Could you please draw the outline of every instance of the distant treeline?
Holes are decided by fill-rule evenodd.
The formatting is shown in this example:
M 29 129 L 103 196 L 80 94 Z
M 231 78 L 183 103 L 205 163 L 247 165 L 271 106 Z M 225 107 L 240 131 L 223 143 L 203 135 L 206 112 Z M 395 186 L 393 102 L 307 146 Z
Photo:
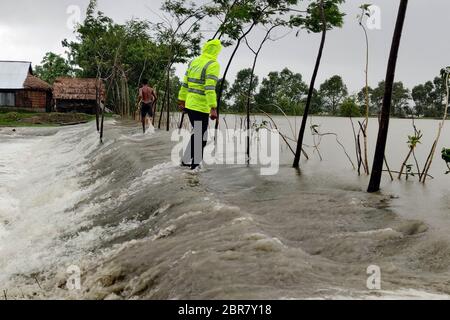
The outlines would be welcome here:
M 168 25 L 152 23 L 145 20 L 132 19 L 122 24 L 117 23 L 102 12 L 97 10 L 97 0 L 90 0 L 86 13 L 86 19 L 75 27 L 76 41 L 63 40 L 62 44 L 66 51 L 66 56 L 48 52 L 44 57 L 40 65 L 36 67 L 36 75 L 51 84 L 59 77 L 63 76 L 87 78 L 98 78 L 106 82 L 107 94 L 107 105 L 119 115 L 132 115 L 136 108 L 138 87 L 143 79 L 147 79 L 157 90 L 161 97 L 168 90 L 170 105 L 176 110 L 177 97 L 180 81 L 174 74 L 173 63 L 185 63 L 200 53 L 200 39 L 196 28 L 180 35 L 175 35 Z M 169 13 L 174 10 L 166 8 Z
M 254 100 L 252 104 L 253 112 L 276 114 L 302 115 L 308 92 L 308 86 L 304 81 L 302 75 L 285 68 L 284 70 L 271 72 L 260 82 L 258 77 L 254 80 L 253 91 Z M 391 114 L 395 117 L 441 117 L 445 106 L 445 89 L 444 82 L 441 77 L 436 77 L 433 81 L 429 81 L 424 84 L 418 85 L 411 90 L 407 88 L 401 81 L 394 84 Z M 364 87 L 356 94 L 349 94 L 347 87 L 341 76 L 335 75 L 328 79 L 315 91 L 312 103 L 311 113 L 317 115 L 344 116 L 358 117 L 364 115 L 366 107 Z M 244 113 L 245 111 L 251 73 L 251 69 L 243 69 L 237 73 L 236 79 L 231 86 L 226 80 L 225 85 L 225 101 L 224 106 L 229 113 Z M 382 80 L 376 88 L 369 88 L 370 100 L 370 116 L 377 116 L 381 108 L 385 84 Z
M 160 97 L 159 109 L 177 110 L 177 94 L 180 87 L 180 80 L 175 74 L 174 64 L 187 63 L 200 53 L 200 45 L 205 39 L 200 26 L 201 21 L 209 19 L 223 20 L 225 15 L 227 23 L 220 26 L 219 30 L 225 37 L 224 44 L 228 46 L 243 39 L 243 30 L 236 21 L 253 22 L 255 6 L 245 6 L 243 2 L 213 0 L 209 5 L 198 6 L 179 0 L 164 0 L 161 10 L 173 18 L 159 23 L 135 19 L 119 24 L 98 10 L 96 0 L 90 0 L 86 12 L 86 19 L 75 27 L 76 41 L 63 40 L 62 44 L 66 51 L 66 57 L 50 52 L 46 54 L 40 65 L 36 67 L 36 74 L 51 85 L 58 76 L 72 76 L 103 79 L 107 87 L 107 105 L 117 113 L 123 115 L 130 115 L 134 113 L 137 102 L 136 92 L 142 79 L 148 79 L 152 85 L 156 87 Z M 255 77 L 251 87 L 251 113 L 261 113 L 299 115 L 303 113 L 308 87 L 301 74 L 293 72 L 287 69 L 270 73 L 261 80 Z M 437 77 L 432 81 L 417 86 L 411 91 L 400 82 L 395 83 L 393 96 L 392 115 L 398 117 L 437 117 L 443 114 L 445 90 L 442 78 Z M 337 116 L 357 116 L 365 114 L 365 97 L 363 89 L 355 95 L 350 94 L 341 76 L 336 75 L 327 80 L 314 92 L 310 113 Z M 228 112 L 245 113 L 252 69 L 244 69 L 239 71 L 233 84 L 224 82 L 224 99 L 221 108 Z M 370 114 L 375 117 L 380 111 L 384 90 L 384 82 L 380 82 L 376 88 L 369 88 L 370 98 Z M 290 6 L 298 1 L 268 1 L 269 15 L 276 12 L 290 12 Z M 296 21 L 310 27 L 306 18 L 302 17 L 281 25 L 287 28 L 298 27 Z M 336 0 L 329 3 L 342 3 Z M 244 11 L 252 19 L 245 16 Z

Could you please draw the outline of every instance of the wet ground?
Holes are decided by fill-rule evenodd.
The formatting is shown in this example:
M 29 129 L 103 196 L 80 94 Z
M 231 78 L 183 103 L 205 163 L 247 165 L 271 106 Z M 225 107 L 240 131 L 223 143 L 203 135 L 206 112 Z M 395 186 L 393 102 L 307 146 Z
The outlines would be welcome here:
M 194 174 L 171 163 L 170 154 L 173 146 L 167 133 L 158 131 L 143 136 L 134 123 L 108 121 L 105 143 L 100 145 L 93 124 L 61 129 L 22 129 L 15 133 L 0 129 L 0 257 L 0 287 L 11 298 L 184 299 L 239 299 L 448 298 L 450 294 L 449 199 L 444 174 L 425 187 L 413 181 L 392 183 L 385 179 L 383 193 L 370 195 L 365 192 L 368 177 L 357 177 L 334 140 L 324 142 L 322 163 L 309 151 L 311 158 L 299 172 L 291 168 L 289 151 L 284 150 L 279 173 L 273 176 L 262 176 L 258 167 L 209 165 Z M 69 291 L 66 287 L 69 266 L 79 267 L 81 274 L 81 290 Z M 381 290 L 368 290 L 367 285 L 367 270 L 371 265 L 381 269 Z

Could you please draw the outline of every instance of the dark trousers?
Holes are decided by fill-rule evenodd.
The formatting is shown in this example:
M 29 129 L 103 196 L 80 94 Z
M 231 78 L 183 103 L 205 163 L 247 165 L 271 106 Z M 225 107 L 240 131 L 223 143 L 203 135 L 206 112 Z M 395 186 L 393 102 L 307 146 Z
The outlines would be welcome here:
M 193 132 L 189 144 L 186 149 L 183 158 L 183 162 L 186 164 L 198 165 L 202 162 L 204 149 L 207 143 L 207 138 L 206 133 L 208 129 L 209 119 L 209 114 L 204 113 L 187 109 L 184 110 L 188 114 L 190 122 L 193 128 Z

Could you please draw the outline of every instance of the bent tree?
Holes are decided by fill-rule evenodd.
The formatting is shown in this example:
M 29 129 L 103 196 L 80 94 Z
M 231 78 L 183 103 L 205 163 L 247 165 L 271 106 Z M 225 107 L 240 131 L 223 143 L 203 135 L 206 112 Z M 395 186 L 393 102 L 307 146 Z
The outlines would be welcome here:
M 222 77 L 222 80 L 219 85 L 219 89 L 217 92 L 217 113 L 218 117 L 215 124 L 216 133 L 219 127 L 221 107 L 223 96 L 224 86 L 229 70 L 237 52 L 243 40 L 253 29 L 258 23 L 256 20 L 251 18 L 255 15 L 251 13 L 252 9 L 248 1 L 242 0 L 235 0 L 231 2 L 227 1 L 215 0 L 221 9 L 217 10 L 216 15 L 219 17 L 222 15 L 224 16 L 223 20 L 217 18 L 222 21 L 218 28 L 213 38 L 217 38 L 221 40 L 225 46 L 229 46 L 235 41 L 236 43 L 232 53 L 229 58 Z M 225 40 L 221 39 L 227 35 L 229 39 Z M 245 27 L 246 23 L 250 26 Z
M 400 4 L 390 53 L 387 70 L 385 85 L 385 90 L 381 112 L 380 125 L 374 159 L 371 177 L 368 189 L 369 194 L 380 190 L 380 186 L 383 169 L 383 165 L 385 157 L 385 152 L 388 133 L 393 90 L 398 54 L 402 36 L 404 23 L 406 16 L 408 0 L 401 0 Z
M 446 89 L 446 93 L 444 115 L 442 121 L 439 123 L 437 136 L 433 144 L 430 152 L 424 167 L 422 174 L 420 178 L 422 183 L 426 183 L 427 175 L 431 167 L 433 161 L 437 146 L 439 142 L 443 127 L 448 116 L 449 96 L 449 88 L 450 66 L 441 70 L 441 75 L 444 81 Z
M 295 12 L 293 8 L 300 0 L 236 0 L 231 2 L 226 0 L 213 0 L 222 7 L 227 8 L 220 14 L 225 16 L 214 37 L 221 39 L 225 36 L 229 39 L 223 40 L 224 45 L 229 45 L 235 41 L 234 49 L 228 61 L 222 79 L 226 79 L 231 65 L 235 57 L 238 50 L 245 39 L 257 26 L 262 25 L 273 24 L 277 20 L 278 16 L 291 12 Z M 218 117 L 215 126 L 216 132 L 219 128 L 221 107 L 223 97 L 224 81 L 220 85 L 218 92 L 217 102 L 217 109 Z
M 364 153 L 363 164 L 365 172 L 368 176 L 370 174 L 369 170 L 368 157 L 368 127 L 369 123 L 370 101 L 369 78 L 369 41 L 368 32 L 364 24 L 364 17 L 371 18 L 370 4 L 364 4 L 360 6 L 361 13 L 358 19 L 359 25 L 362 29 L 365 35 L 366 53 L 365 60 L 366 58 L 365 67 L 365 86 L 364 90 L 365 104 L 365 119 L 362 127 L 363 131 L 364 147 Z
M 155 27 L 159 41 L 166 44 L 164 50 L 166 55 L 164 63 L 166 63 L 164 85 L 165 89 L 160 112 L 158 127 L 160 130 L 164 111 L 166 111 L 166 130 L 170 131 L 170 116 L 171 94 L 171 74 L 173 65 L 177 63 L 185 63 L 199 54 L 200 50 L 201 35 L 200 30 L 200 23 L 207 15 L 207 9 L 203 6 L 198 6 L 194 3 L 186 3 L 181 0 L 166 0 L 163 4 L 161 9 L 169 14 L 171 18 L 161 23 L 156 24 Z
M 254 57 L 251 72 L 250 81 L 247 94 L 246 110 L 247 134 L 247 147 L 246 145 L 247 164 L 250 164 L 250 143 L 251 139 L 250 126 L 251 102 L 252 98 L 252 91 L 254 87 L 254 78 L 257 61 L 261 51 L 264 45 L 270 38 L 271 32 L 279 25 L 272 25 L 267 31 L 263 39 L 260 43 L 258 49 L 253 49 L 248 42 L 248 40 L 246 37 L 245 40 L 247 45 L 250 50 L 254 55 Z
M 308 95 L 298 139 L 296 152 L 293 164 L 294 168 L 299 168 L 301 153 L 302 155 L 303 143 L 309 112 L 314 93 L 314 88 L 320 65 L 326 39 L 327 30 L 332 29 L 334 26 L 341 27 L 343 23 L 343 14 L 341 14 L 337 5 L 345 1 L 341 0 L 319 0 L 321 1 L 312 3 L 308 8 L 308 15 L 305 19 L 304 26 L 309 32 L 313 32 L 315 33 L 322 32 L 322 36 L 317 58 L 309 89 Z

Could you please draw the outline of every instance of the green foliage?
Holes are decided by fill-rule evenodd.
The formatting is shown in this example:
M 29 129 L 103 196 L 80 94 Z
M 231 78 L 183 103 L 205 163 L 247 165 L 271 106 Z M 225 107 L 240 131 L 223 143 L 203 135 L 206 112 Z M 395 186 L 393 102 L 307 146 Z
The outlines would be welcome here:
M 407 142 L 410 149 L 415 149 L 417 146 L 417 144 L 420 144 L 423 136 L 422 132 L 420 130 L 416 130 L 415 128 L 415 135 L 413 136 L 408 136 L 408 142 Z
M 394 82 L 392 100 L 391 115 L 397 117 L 405 117 L 411 114 L 410 105 L 410 101 L 411 97 L 410 90 L 404 86 L 403 82 Z M 378 113 L 381 109 L 383 99 L 384 95 L 385 86 L 385 82 L 381 81 L 376 88 L 372 90 L 371 95 L 371 102 L 374 106 Z
M 154 31 L 156 39 L 159 45 L 165 53 L 167 61 L 171 65 L 175 63 L 186 63 L 195 57 L 200 54 L 200 46 L 202 38 L 200 30 L 201 22 L 207 15 L 207 8 L 200 6 L 193 2 L 188 2 L 181 0 L 165 0 L 162 6 L 162 10 L 166 12 L 173 18 L 173 22 L 158 23 L 151 26 Z
M 95 118 L 91 115 L 74 113 L 51 113 L 31 112 L 18 109 L 17 111 L 8 111 L 0 110 L 0 127 L 18 127 L 41 126 L 52 126 L 71 123 L 85 122 L 93 120 Z
M 141 79 L 148 79 L 151 85 L 163 93 L 166 88 L 166 74 L 173 76 L 174 70 L 170 67 L 175 63 L 184 63 L 199 54 L 201 37 L 199 32 L 200 24 L 195 22 L 185 31 L 181 31 L 191 19 L 201 19 L 205 13 L 194 4 L 187 4 L 183 1 L 175 0 L 164 1 L 162 9 L 168 12 L 174 18 L 176 26 L 165 24 L 152 24 L 147 21 L 133 19 L 122 24 L 118 24 L 101 12 L 96 12 L 97 1 L 91 0 L 87 8 L 85 20 L 76 27 L 76 41 L 63 40 L 63 45 L 66 49 L 69 57 L 69 64 L 76 76 L 81 77 L 101 78 L 106 80 L 108 91 L 108 104 L 128 114 L 133 112 L 137 102 L 137 93 Z M 170 101 L 175 101 L 180 84 L 178 78 L 173 77 L 170 81 Z M 171 105 L 176 106 L 176 102 Z
M 199 53 L 199 47 L 200 39 L 193 37 L 192 33 L 199 30 L 197 25 L 185 37 L 182 41 L 173 35 L 173 31 L 161 24 L 153 25 L 148 22 L 134 19 L 122 24 L 116 24 L 111 18 L 107 17 L 100 11 L 96 13 L 96 1 L 91 0 L 87 10 L 85 21 L 79 25 L 76 31 L 78 41 L 70 42 L 64 39 L 63 44 L 68 50 L 71 64 L 77 68 L 77 75 L 83 77 L 96 77 L 99 73 L 104 76 L 110 74 L 113 66 L 118 65 L 125 71 L 130 82 L 137 86 L 140 78 L 147 78 L 152 83 L 157 83 L 161 80 L 167 65 L 176 53 L 175 63 L 184 63 Z M 166 1 L 163 5 L 163 9 L 171 12 L 177 19 L 182 19 L 183 14 L 192 15 L 196 7 L 185 8 L 182 1 Z
M 35 70 L 35 74 L 40 78 L 50 84 L 53 84 L 56 78 L 61 77 L 71 76 L 73 74 L 72 69 L 68 61 L 61 56 L 51 52 L 47 52 L 40 65 L 36 66 Z
M 356 101 L 360 109 L 360 114 L 365 114 L 366 112 L 366 88 L 364 87 L 357 93 L 356 97 Z M 369 115 L 376 115 L 378 111 L 377 107 L 375 105 L 370 97 L 372 96 L 374 89 L 372 89 L 369 85 L 368 89 L 369 95 Z
M 371 5 L 372 7 L 372 4 L 362 4 L 359 8 L 363 10 L 364 14 L 368 16 L 369 18 L 370 16 L 370 14 L 369 9 Z
M 192 16 L 201 19 L 203 16 L 202 10 L 198 8 L 197 4 L 193 2 L 187 2 L 183 0 L 165 0 L 161 8 L 164 11 L 173 13 L 173 16 L 180 21 L 184 19 L 187 16 Z
M 20 114 L 17 112 L 10 112 L 3 115 L 2 118 L 5 122 L 12 122 L 20 120 L 21 118 Z
M 181 84 L 182 84 L 181 80 L 176 76 L 172 76 L 170 79 L 170 93 L 171 91 L 170 99 L 171 103 L 170 105 L 172 110 L 176 110 L 178 105 L 178 94 L 181 88 Z
M 283 114 L 299 116 L 303 111 L 308 91 L 308 87 L 301 74 L 293 72 L 285 67 L 281 72 L 275 71 L 269 73 L 262 81 L 258 88 L 258 78 L 254 83 L 252 90 L 255 95 L 255 101 L 258 109 L 269 114 Z M 360 116 L 359 107 L 354 98 L 346 99 L 348 94 L 346 87 L 341 77 L 335 76 L 324 83 L 321 87 L 320 91 L 314 90 L 312 100 L 310 114 L 319 114 L 323 112 L 331 113 L 330 103 L 336 104 L 336 111 L 333 115 L 354 116 Z M 245 111 L 248 89 L 251 73 L 251 69 L 245 69 L 240 71 L 230 90 L 227 81 L 225 87 L 226 96 L 229 100 L 225 109 L 229 112 L 238 113 Z
M 340 107 L 340 115 L 344 117 L 357 117 L 361 116 L 360 108 L 359 107 L 356 102 L 354 98 L 346 98 Z
M 445 83 L 445 81 L 450 74 L 450 66 L 447 67 L 442 69 L 441 69 L 440 73 L 441 77 L 444 81 Z
M 322 23 L 321 10 L 320 5 L 321 1 L 317 0 L 311 3 L 308 7 L 306 16 L 297 20 L 296 23 L 301 25 L 301 27 L 309 32 L 316 33 L 322 32 L 323 27 Z M 345 2 L 344 0 L 323 0 L 325 16 L 327 23 L 327 31 L 337 27 L 342 27 L 344 22 L 343 17 L 344 19 L 345 14 L 340 11 L 339 5 Z
M 444 148 L 442 151 L 442 158 L 446 163 L 450 163 L 450 149 L 448 149 Z
M 147 78 L 151 84 L 157 86 L 165 71 L 165 60 L 163 55 L 164 51 L 151 38 L 149 34 L 150 26 L 147 21 L 132 20 L 122 24 L 116 24 L 108 17 L 104 16 L 102 12 L 94 13 L 93 0 L 89 5 L 85 21 L 79 25 L 76 31 L 77 35 L 77 41 L 69 42 L 65 40 L 63 44 L 68 51 L 71 65 L 78 77 L 100 78 L 105 79 L 108 90 L 107 104 L 111 106 L 118 114 L 129 114 L 134 112 L 136 97 L 140 79 Z
M 114 106 L 119 100 L 129 109 L 123 97 L 130 93 L 125 99 L 132 105 L 136 104 L 136 94 L 140 80 L 147 78 L 153 86 L 157 88 L 161 98 L 166 90 L 166 81 L 170 77 L 170 101 L 175 100 L 180 81 L 173 76 L 172 65 L 179 63 L 185 64 L 200 53 L 200 45 L 202 41 L 201 26 L 203 20 L 217 18 L 221 23 L 218 32 L 226 46 L 240 38 L 245 29 L 253 25 L 297 27 L 305 29 L 309 32 L 320 32 L 321 20 L 319 1 L 312 1 L 305 12 L 296 11 L 299 0 L 214 0 L 200 4 L 181 0 L 164 0 L 161 8 L 169 18 L 160 23 L 153 24 L 147 21 L 133 19 L 122 24 L 117 23 L 97 9 L 97 0 L 90 0 L 86 12 L 86 19 L 76 27 L 76 41 L 63 40 L 63 45 L 67 50 L 68 62 L 53 57 L 47 57 L 56 60 L 43 65 L 40 71 L 47 79 L 52 80 L 58 75 L 73 74 L 80 77 L 99 77 L 106 80 L 109 94 L 108 102 Z M 296 74 L 286 69 L 279 73 L 271 74 L 263 84 L 261 91 L 257 98 L 265 105 L 270 103 L 275 104 L 288 113 L 299 114 L 303 108 L 307 87 L 300 74 Z M 224 96 L 234 102 L 227 110 L 238 112 L 244 111 L 250 77 L 249 70 L 240 73 L 237 80 Z M 338 9 L 343 0 L 324 0 L 324 7 L 329 29 L 343 24 L 343 15 Z M 322 97 L 315 91 L 312 108 L 317 111 L 321 110 Z M 258 78 L 256 77 L 251 90 L 253 94 L 258 86 Z M 267 111 L 279 112 L 278 107 Z
M 86 19 L 76 27 L 76 41 L 62 41 L 68 56 L 67 61 L 60 57 L 48 54 L 38 70 L 44 79 L 51 82 L 59 75 L 74 75 L 80 77 L 98 77 L 106 80 L 109 95 L 108 103 L 113 106 L 120 102 L 125 105 L 128 114 L 131 105 L 136 105 L 136 93 L 141 79 L 147 78 L 152 86 L 156 87 L 161 99 L 166 89 L 166 80 L 170 80 L 170 101 L 174 106 L 180 82 L 174 75 L 173 65 L 179 63 L 185 64 L 200 53 L 200 46 L 202 39 L 201 26 L 205 18 L 222 21 L 217 34 L 225 44 L 230 44 L 240 38 L 245 30 L 252 25 L 297 27 L 312 32 L 321 32 L 320 0 L 312 1 L 308 4 L 306 12 L 302 12 L 297 9 L 300 0 L 214 0 L 200 4 L 181 0 L 164 0 L 161 8 L 169 17 L 162 22 L 153 24 L 147 21 L 134 19 L 121 24 L 115 22 L 101 11 L 97 11 L 97 0 L 90 0 L 86 12 Z M 280 72 L 272 73 L 264 80 L 259 94 L 254 99 L 269 112 L 280 112 L 279 107 L 287 113 L 298 115 L 304 107 L 304 101 L 308 89 L 301 76 L 286 69 Z M 243 70 L 238 76 L 237 80 L 228 91 L 229 84 L 225 83 L 228 111 L 244 112 L 251 72 Z M 344 0 L 323 0 L 328 29 L 342 26 L 344 14 L 339 11 L 339 6 Z M 321 112 L 324 98 L 315 90 L 312 105 L 313 112 Z M 251 92 L 256 93 L 259 82 L 256 76 Z
M 393 88 L 392 109 L 391 111 L 394 116 L 399 117 L 405 117 L 411 115 L 410 106 L 410 101 L 411 97 L 410 90 L 404 86 L 403 82 L 395 82 Z
M 91 3 L 89 7 L 85 21 L 79 25 L 76 31 L 77 35 L 77 41 L 69 42 L 66 40 L 62 43 L 68 51 L 72 67 L 76 69 L 76 75 L 80 77 L 108 77 L 117 67 L 126 72 L 126 78 L 137 87 L 140 78 L 145 77 L 154 83 L 160 78 L 164 71 L 164 63 L 166 59 L 162 59 L 162 48 L 155 43 L 151 38 L 149 34 L 150 26 L 148 22 L 136 20 L 127 21 L 124 25 L 116 24 L 108 17 L 104 16 L 102 12 L 99 12 L 95 15 L 92 10 Z
M 338 115 L 339 107 L 348 95 L 348 91 L 346 85 L 345 85 L 341 76 L 335 75 L 329 79 L 324 82 L 320 87 L 319 94 L 323 98 L 324 106 L 324 111 L 332 115 Z
M 369 8 L 373 5 L 371 4 L 363 4 L 358 8 L 361 9 L 361 13 L 359 14 L 357 18 L 359 22 L 360 25 L 362 25 L 364 17 L 366 17 L 370 18 L 371 16 L 371 14 Z
M 290 21 L 282 19 L 294 6 L 298 4 L 299 0 L 212 0 L 213 4 L 208 6 L 208 13 L 217 17 L 219 21 L 223 21 L 219 28 L 218 33 L 222 36 L 227 36 L 228 40 L 223 41 L 225 45 L 229 45 L 234 41 L 240 38 L 246 25 L 290 25 Z
M 244 69 L 239 71 L 237 75 L 236 79 L 230 90 L 229 90 L 227 98 L 232 99 L 234 103 L 230 111 L 237 112 L 243 112 L 246 110 L 246 106 L 248 95 L 248 91 L 250 86 L 252 71 L 249 67 L 248 69 Z M 251 92 L 252 96 L 254 94 L 259 83 L 259 80 L 257 76 L 254 76 L 252 84 Z
M 315 88 L 313 91 L 313 92 L 311 104 L 310 109 L 310 114 L 319 114 L 323 112 L 324 99 L 323 98 Z
M 450 149 L 443 148 L 442 153 L 442 159 L 445 161 L 448 168 L 449 170 L 444 174 L 450 174 Z
M 264 78 L 259 92 L 255 98 L 259 108 L 268 113 L 280 113 L 278 107 L 288 114 L 294 114 L 298 115 L 303 107 L 303 103 L 308 91 L 307 85 L 303 82 L 302 75 L 298 73 L 294 73 L 286 67 L 280 72 L 270 72 L 268 77 Z
M 444 103 L 446 92 L 445 83 L 442 77 L 435 77 L 434 81 L 428 81 L 424 84 L 421 84 L 414 87 L 412 91 L 412 98 L 415 104 L 415 112 L 417 116 L 434 117 L 440 117 L 444 111 L 445 103 Z

